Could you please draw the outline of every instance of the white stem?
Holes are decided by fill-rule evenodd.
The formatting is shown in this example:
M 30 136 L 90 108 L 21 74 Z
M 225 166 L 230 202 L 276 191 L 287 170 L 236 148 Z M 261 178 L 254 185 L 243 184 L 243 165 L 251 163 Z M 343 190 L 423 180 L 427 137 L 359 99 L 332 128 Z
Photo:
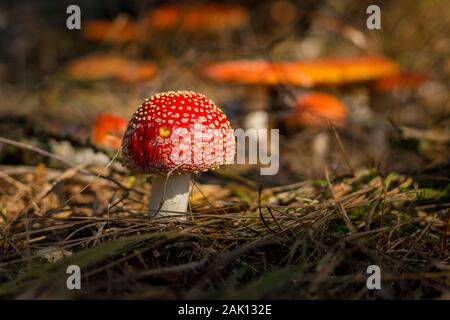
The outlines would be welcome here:
M 266 110 L 255 110 L 247 113 L 244 120 L 244 128 L 249 129 L 247 128 L 260 129 L 267 129 L 269 124 L 268 113 Z
M 153 180 L 149 208 L 152 215 L 160 208 L 157 216 L 166 216 L 186 214 L 188 205 L 189 197 L 190 174 L 184 174 L 180 175 L 172 175 L 167 179 L 167 175 L 157 175 Z
M 255 141 L 250 141 L 250 143 L 254 143 L 259 144 L 259 139 L 258 130 L 263 129 L 267 129 L 269 125 L 268 112 L 265 110 L 254 110 L 247 113 L 244 119 L 244 129 L 252 129 L 256 130 L 257 135 L 255 136 L 250 135 L 249 139 Z M 259 149 L 261 154 L 266 154 L 267 145 L 266 144 L 262 145 L 259 145 Z
M 315 159 L 317 159 L 324 160 L 327 156 L 329 154 L 330 144 L 330 136 L 328 132 L 323 132 L 316 134 L 312 141 L 312 152 Z

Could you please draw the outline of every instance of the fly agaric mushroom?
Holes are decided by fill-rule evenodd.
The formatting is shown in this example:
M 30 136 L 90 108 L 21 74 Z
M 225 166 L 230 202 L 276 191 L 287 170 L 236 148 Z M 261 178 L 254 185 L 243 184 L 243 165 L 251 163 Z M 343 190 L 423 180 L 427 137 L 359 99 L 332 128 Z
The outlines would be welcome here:
M 223 81 L 247 84 L 255 84 L 274 85 L 285 82 L 285 72 L 288 72 L 281 63 L 273 63 L 263 60 L 233 60 L 235 61 L 220 62 L 207 65 L 203 70 L 203 74 L 209 78 L 218 81 Z M 301 85 L 305 82 L 297 83 L 297 85 Z M 306 78 L 302 81 L 309 81 Z
M 122 142 L 122 153 L 125 166 L 129 168 L 131 172 L 138 174 L 151 174 L 155 175 L 152 185 L 149 207 L 151 212 L 161 212 L 166 215 L 173 213 L 186 212 L 188 204 L 190 177 L 192 173 L 214 169 L 233 160 L 235 151 L 235 141 L 231 126 L 225 115 L 213 102 L 203 95 L 192 91 L 170 91 L 154 95 L 144 101 L 134 114 L 129 123 Z
M 122 44 L 130 41 L 134 41 L 138 40 L 139 34 L 139 30 L 137 24 L 125 17 L 119 17 L 114 20 L 89 20 L 84 23 L 82 30 L 82 36 L 87 39 L 97 41 L 102 41 L 110 43 Z
M 209 78 L 220 81 L 226 81 L 249 84 L 262 84 L 270 85 L 283 84 L 306 87 L 318 85 L 335 85 L 374 80 L 398 73 L 398 65 L 392 61 L 386 58 L 375 56 L 362 56 L 360 57 L 336 58 L 322 58 L 309 61 L 285 61 L 271 62 L 260 60 L 241 60 L 224 62 L 211 64 L 205 67 L 203 73 Z
M 112 149 L 116 149 L 120 147 L 122 138 L 125 131 L 127 127 L 128 121 L 122 117 L 116 115 L 104 113 L 97 116 L 93 122 L 91 132 L 91 140 L 93 144 L 104 147 Z
M 207 4 L 203 5 L 198 5 L 190 7 L 183 5 L 166 5 L 160 6 L 150 11 L 146 19 L 152 27 L 161 30 L 165 30 L 174 29 L 179 26 L 182 30 L 190 32 L 203 31 L 217 31 L 237 29 L 246 25 L 249 19 L 247 10 L 241 6 L 236 5 L 216 4 Z
M 321 85 L 338 85 L 375 80 L 398 72 L 397 64 L 386 58 L 375 56 L 361 56 L 359 57 L 333 58 L 323 58 L 306 61 L 278 61 L 272 62 L 261 60 L 242 60 L 214 63 L 204 67 L 203 74 L 208 78 L 218 81 L 225 81 L 244 84 L 256 85 L 263 88 L 269 87 L 271 100 L 261 104 L 260 110 L 248 112 L 245 118 L 245 123 L 255 124 L 259 128 L 267 128 L 269 124 L 267 112 L 269 108 L 278 113 L 281 98 L 275 85 L 282 84 L 304 87 L 309 87 Z M 265 112 L 267 116 L 261 116 Z
M 288 75 L 295 75 L 296 72 L 301 73 L 310 80 L 310 85 L 337 85 L 360 82 L 371 81 L 397 73 L 399 68 L 397 64 L 388 58 L 377 56 L 368 56 L 333 58 L 322 58 L 309 61 L 287 63 L 285 67 L 291 66 L 292 73 Z M 292 82 L 287 79 L 287 83 Z
M 285 118 L 285 122 L 288 127 L 298 125 L 317 127 L 326 127 L 331 124 L 340 127 L 344 125 L 347 115 L 347 109 L 335 96 L 326 93 L 313 91 L 297 97 L 294 105 L 295 109 L 294 114 L 290 115 Z M 330 148 L 330 133 L 321 130 L 315 134 L 312 140 L 311 153 L 315 160 L 315 165 L 322 166 L 325 158 Z
M 96 80 L 113 79 L 124 82 L 133 82 L 147 80 L 153 78 L 157 72 L 157 68 L 152 62 L 146 61 L 137 62 L 119 55 L 109 54 L 96 53 L 77 59 L 71 62 L 66 69 L 67 74 L 72 78 L 79 80 Z
M 296 110 L 294 115 L 286 116 L 286 124 L 298 124 L 314 126 L 328 126 L 330 123 L 336 126 L 342 126 L 346 120 L 347 110 L 345 106 L 334 96 L 326 93 L 318 92 L 310 92 L 298 97 L 296 100 L 295 106 Z

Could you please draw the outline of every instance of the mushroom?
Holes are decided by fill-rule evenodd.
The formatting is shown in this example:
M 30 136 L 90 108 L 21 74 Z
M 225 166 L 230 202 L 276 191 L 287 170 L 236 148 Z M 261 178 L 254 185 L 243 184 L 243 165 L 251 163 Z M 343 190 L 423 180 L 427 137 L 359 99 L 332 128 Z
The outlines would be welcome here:
M 131 118 L 122 141 L 122 151 L 124 164 L 132 172 L 138 174 L 153 174 L 152 189 L 149 204 L 149 208 L 152 213 L 169 216 L 186 212 L 188 205 L 190 178 L 191 174 L 209 170 L 232 162 L 236 150 L 234 135 L 227 117 L 213 102 L 203 95 L 192 91 L 169 91 L 154 95 L 144 101 Z
M 240 60 L 212 63 L 204 67 L 202 71 L 206 77 L 217 81 L 243 84 L 256 86 L 267 92 L 265 101 L 258 100 L 258 108 L 248 108 L 249 104 L 247 101 L 247 107 L 248 111 L 243 122 L 259 128 L 269 128 L 270 123 L 282 120 L 285 116 L 280 116 L 286 108 L 285 100 L 277 86 L 286 85 L 300 87 L 333 86 L 372 81 L 398 72 L 398 65 L 389 58 L 371 55 L 352 57 L 326 57 L 304 61 L 298 60 L 286 61 Z M 322 108 L 320 113 L 329 112 Z M 252 90 L 252 94 L 260 92 L 257 90 Z M 259 146 L 260 150 L 266 146 Z M 259 93 L 257 98 L 263 96 Z M 280 128 L 280 122 L 276 126 Z
M 191 32 L 202 31 L 208 31 L 212 32 L 217 31 L 240 29 L 248 23 L 249 15 L 247 11 L 244 7 L 237 5 L 217 4 L 207 4 L 191 6 L 170 4 L 158 6 L 150 11 L 146 18 L 150 25 L 156 29 L 161 30 L 167 30 L 174 29 L 178 27 L 185 31 Z
M 343 126 L 347 116 L 347 109 L 336 97 L 331 94 L 313 91 L 300 96 L 296 100 L 294 113 L 286 117 L 286 122 L 288 125 L 295 124 L 326 127 L 331 123 L 336 126 Z
M 309 86 L 326 85 L 340 85 L 360 82 L 371 81 L 398 73 L 399 67 L 397 63 L 385 57 L 370 55 L 365 56 L 347 57 L 336 58 L 330 57 L 311 60 L 309 61 L 289 62 L 285 64 L 285 68 L 290 71 L 286 80 L 287 83 L 296 82 L 288 78 L 291 76 L 295 77 L 297 73 L 303 74 L 304 77 L 310 81 Z
M 383 77 L 392 75 L 398 73 L 398 65 L 392 61 L 386 58 L 377 56 L 360 56 L 358 57 L 336 58 L 323 58 L 306 61 L 278 61 L 272 62 L 261 60 L 239 60 L 224 62 L 210 64 L 203 69 L 203 74 L 207 77 L 217 81 L 256 85 L 263 88 L 271 87 L 272 101 L 269 102 L 271 108 L 277 111 L 278 105 L 282 99 L 279 97 L 275 86 L 281 84 L 303 87 L 308 87 L 324 85 L 339 85 L 360 82 L 375 80 Z M 245 122 L 254 124 L 253 115 L 257 115 L 257 119 L 265 119 L 269 117 L 261 117 L 259 113 L 249 112 Z M 269 123 L 260 123 L 258 127 L 266 127 Z M 267 109 L 264 105 L 264 103 L 260 103 L 262 110 Z
M 204 70 L 204 74 L 208 77 L 220 81 L 225 81 L 249 84 L 259 84 L 272 85 L 283 84 L 304 87 L 308 87 L 320 85 L 338 85 L 357 82 L 370 81 L 398 73 L 398 65 L 389 59 L 383 57 L 373 56 L 360 56 L 358 57 L 336 58 L 323 58 L 306 61 L 284 61 L 270 62 L 262 60 L 240 60 L 216 63 L 208 65 Z
M 95 145 L 111 149 L 116 149 L 120 147 L 121 143 L 121 139 L 126 129 L 128 121 L 122 117 L 112 114 L 104 113 L 97 116 L 94 120 L 92 124 L 91 133 L 91 142 Z
M 295 109 L 294 112 L 286 117 L 285 121 L 288 126 L 300 125 L 318 127 L 320 128 L 327 127 L 331 124 L 335 126 L 342 127 L 346 120 L 348 111 L 345 106 L 334 96 L 327 93 L 315 91 L 312 91 L 297 97 L 294 105 Z M 321 132 L 321 130 L 315 134 L 312 141 L 312 154 L 315 160 L 314 165 L 318 168 L 323 166 L 323 163 L 330 149 L 330 136 L 329 132 Z
M 87 39 L 91 40 L 109 42 L 107 43 L 121 44 L 132 41 L 138 40 L 139 35 L 138 30 L 139 32 L 137 23 L 132 21 L 128 18 L 124 16 L 120 16 L 113 20 L 107 20 L 103 19 L 99 20 L 87 20 L 84 24 L 82 30 L 82 36 Z
M 157 71 L 156 65 L 149 61 L 137 61 L 115 54 L 110 54 L 94 53 L 80 58 L 73 61 L 66 67 L 66 73 L 72 78 L 78 80 L 95 80 L 114 79 L 126 83 L 148 80 L 154 77 Z

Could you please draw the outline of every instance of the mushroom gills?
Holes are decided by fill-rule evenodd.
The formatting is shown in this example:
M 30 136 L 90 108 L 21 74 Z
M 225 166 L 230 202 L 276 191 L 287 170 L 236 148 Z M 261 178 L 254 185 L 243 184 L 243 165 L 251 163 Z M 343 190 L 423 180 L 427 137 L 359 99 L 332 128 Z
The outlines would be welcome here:
M 149 207 L 151 215 L 164 216 L 181 216 L 187 214 L 187 210 L 189 198 L 190 174 L 183 174 L 179 175 L 156 175 L 153 180 Z M 158 210 L 161 205 L 160 211 Z

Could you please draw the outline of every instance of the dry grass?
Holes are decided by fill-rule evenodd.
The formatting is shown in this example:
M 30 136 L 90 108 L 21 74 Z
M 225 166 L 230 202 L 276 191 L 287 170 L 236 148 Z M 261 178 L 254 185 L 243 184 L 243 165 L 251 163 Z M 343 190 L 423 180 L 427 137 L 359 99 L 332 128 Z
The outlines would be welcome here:
M 281 187 L 260 189 L 239 183 L 230 178 L 225 186 L 194 184 L 191 200 L 191 213 L 186 220 L 167 220 L 148 216 L 146 200 L 151 183 L 113 170 L 96 180 L 95 173 L 102 169 L 73 167 L 66 170 L 50 169 L 42 165 L 36 167 L 16 166 L 2 167 L 1 186 L 0 297 L 53 298 L 308 298 L 448 298 L 450 283 L 448 188 L 442 191 L 424 188 L 410 177 L 394 174 L 383 177 L 370 170 L 357 171 L 354 176 L 333 180 L 309 180 Z M 365 269 L 372 264 L 380 265 L 382 271 L 383 289 L 375 292 L 367 290 Z M 71 263 L 81 266 L 83 291 L 66 290 L 66 269 Z M 225 171 L 216 174 L 230 177 Z

